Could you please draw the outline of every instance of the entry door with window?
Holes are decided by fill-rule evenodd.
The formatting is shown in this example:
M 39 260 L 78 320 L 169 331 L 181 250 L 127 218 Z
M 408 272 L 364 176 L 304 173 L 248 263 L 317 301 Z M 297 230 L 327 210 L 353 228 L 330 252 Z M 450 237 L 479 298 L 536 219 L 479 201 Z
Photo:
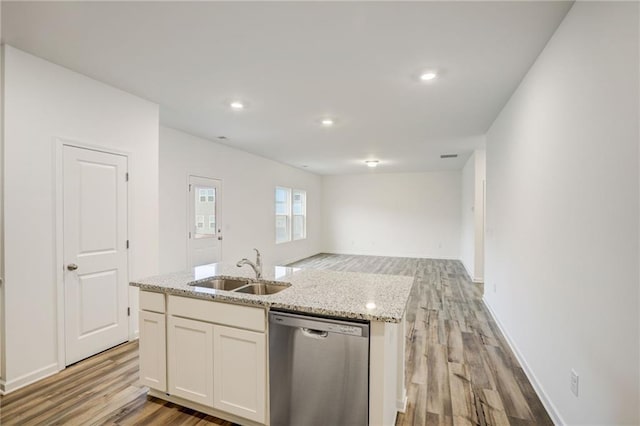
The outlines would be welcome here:
M 64 276 L 65 361 L 68 365 L 128 340 L 127 217 L 127 157 L 109 153 L 65 145 L 63 149 L 63 200 L 63 242 Z
M 188 262 L 189 268 L 219 261 L 221 256 L 221 239 L 222 241 L 220 218 L 220 192 L 221 182 L 215 179 L 193 176 L 189 176 L 188 217 Z

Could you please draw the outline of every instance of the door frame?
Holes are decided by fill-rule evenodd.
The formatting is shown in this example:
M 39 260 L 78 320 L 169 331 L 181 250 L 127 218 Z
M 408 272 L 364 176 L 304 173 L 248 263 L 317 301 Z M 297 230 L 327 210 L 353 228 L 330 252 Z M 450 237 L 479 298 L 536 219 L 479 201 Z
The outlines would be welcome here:
M 190 241 L 189 232 L 191 232 L 190 221 L 190 216 L 191 212 L 190 207 L 191 199 L 189 187 L 191 179 L 192 177 L 205 179 L 214 180 L 219 182 L 220 194 L 224 194 L 223 185 L 223 179 L 211 177 L 201 173 L 195 173 L 187 172 L 185 186 L 186 190 L 185 195 L 185 206 L 188 208 L 185 216 L 185 243 L 186 255 L 185 260 L 187 269 L 192 268 L 191 263 Z M 222 200 L 222 197 L 218 197 L 216 193 L 216 220 L 217 224 L 223 224 L 222 217 L 223 219 L 222 210 L 218 203 L 218 199 Z M 223 252 L 222 254 L 223 242 L 222 238 L 219 242 L 219 257 L 218 262 L 222 262 Z M 222 226 L 219 226 L 220 231 L 219 235 L 222 236 L 224 232 L 223 231 Z
M 59 371 L 66 368 L 65 316 L 64 259 L 64 249 L 63 238 L 64 234 L 63 217 L 63 208 L 64 204 L 63 193 L 63 152 L 65 146 L 127 157 L 127 173 L 131 168 L 130 153 L 92 143 L 87 143 L 67 138 L 55 137 L 53 146 L 54 152 L 53 177 L 54 231 L 54 273 L 56 284 L 56 313 L 57 319 L 56 323 L 57 335 L 57 365 Z M 130 233 L 132 220 L 130 206 L 132 201 L 131 192 L 127 186 L 127 210 L 126 214 L 127 220 L 126 232 L 128 238 Z M 128 319 L 129 340 L 133 340 L 137 336 L 134 336 L 131 327 L 133 317 L 129 314 Z M 127 250 L 127 258 L 126 283 L 129 279 L 131 264 L 130 254 Z M 127 288 L 127 305 L 130 306 L 130 299 L 129 288 Z

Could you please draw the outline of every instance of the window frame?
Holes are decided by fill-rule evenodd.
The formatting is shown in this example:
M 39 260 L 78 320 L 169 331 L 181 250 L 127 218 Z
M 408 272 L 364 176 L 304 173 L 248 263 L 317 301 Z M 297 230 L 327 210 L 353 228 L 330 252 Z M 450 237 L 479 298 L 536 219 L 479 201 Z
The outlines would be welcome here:
M 283 186 L 276 186 L 274 193 L 274 223 L 275 237 L 274 239 L 276 244 L 280 244 L 290 242 L 292 237 L 291 210 L 291 189 Z M 277 209 L 278 204 L 277 195 L 279 191 L 284 191 L 286 194 L 286 214 L 278 214 Z M 277 223 L 278 217 L 282 217 L 280 216 L 284 216 L 286 221 L 286 239 L 278 240 L 278 232 Z
M 307 235 L 307 229 L 306 222 L 307 212 L 306 203 L 307 195 L 306 190 L 296 189 L 292 189 L 291 194 L 291 241 L 297 241 L 306 239 Z M 301 194 L 303 198 L 302 203 L 302 214 L 294 214 L 293 208 L 294 204 L 294 200 L 296 193 Z M 302 223 L 302 236 L 296 239 L 294 229 L 295 220 L 294 220 L 296 216 L 302 216 L 303 220 Z
M 281 244 L 290 242 L 303 240 L 307 238 L 307 191 L 302 189 L 297 189 L 278 185 L 275 187 L 274 196 L 274 218 L 275 244 Z M 277 207 L 279 202 L 276 198 L 279 191 L 284 191 L 286 194 L 286 214 L 278 214 Z M 286 239 L 278 240 L 278 232 L 277 221 L 279 217 L 285 217 L 286 223 Z M 294 214 L 294 206 L 293 208 L 294 197 L 296 193 L 301 194 L 303 198 L 302 203 L 302 214 Z M 302 216 L 302 236 L 296 238 L 294 232 L 294 218 Z

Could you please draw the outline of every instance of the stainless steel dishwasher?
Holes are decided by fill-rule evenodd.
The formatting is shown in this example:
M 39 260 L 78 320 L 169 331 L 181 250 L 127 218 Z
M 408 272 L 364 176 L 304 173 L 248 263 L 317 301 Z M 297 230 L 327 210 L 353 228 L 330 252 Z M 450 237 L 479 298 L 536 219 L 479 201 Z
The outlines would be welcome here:
M 271 426 L 368 426 L 369 360 L 369 324 L 281 312 L 271 311 L 269 317 L 270 410 Z

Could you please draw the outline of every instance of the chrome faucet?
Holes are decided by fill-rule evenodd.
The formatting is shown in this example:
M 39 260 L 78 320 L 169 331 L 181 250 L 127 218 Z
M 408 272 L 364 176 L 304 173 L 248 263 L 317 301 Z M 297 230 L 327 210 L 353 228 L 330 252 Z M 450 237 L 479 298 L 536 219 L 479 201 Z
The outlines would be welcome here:
M 262 270 L 261 255 L 259 251 L 260 250 L 253 248 L 256 252 L 256 262 L 254 263 L 246 258 L 244 258 L 237 262 L 236 266 L 238 267 L 242 267 L 244 265 L 248 265 L 252 267 L 256 275 L 256 279 L 260 279 L 262 276 Z

